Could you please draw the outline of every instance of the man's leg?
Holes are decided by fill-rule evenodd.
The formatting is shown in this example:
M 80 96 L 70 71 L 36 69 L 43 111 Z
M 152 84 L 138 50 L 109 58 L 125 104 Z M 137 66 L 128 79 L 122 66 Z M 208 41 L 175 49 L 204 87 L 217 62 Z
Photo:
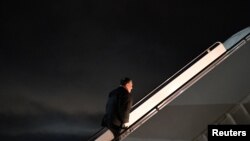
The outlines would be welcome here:
M 114 137 L 113 141 L 120 141 L 120 137 L 119 137 L 121 132 L 121 128 L 117 126 L 113 125 L 110 125 L 108 128 L 110 129 L 114 136 Z

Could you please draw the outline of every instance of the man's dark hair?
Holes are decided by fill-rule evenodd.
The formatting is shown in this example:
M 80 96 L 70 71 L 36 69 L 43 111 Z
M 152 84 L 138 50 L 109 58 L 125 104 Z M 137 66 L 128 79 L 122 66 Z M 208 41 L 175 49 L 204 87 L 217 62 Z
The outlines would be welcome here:
M 120 85 L 124 86 L 131 81 L 131 79 L 127 77 L 124 78 L 120 80 Z

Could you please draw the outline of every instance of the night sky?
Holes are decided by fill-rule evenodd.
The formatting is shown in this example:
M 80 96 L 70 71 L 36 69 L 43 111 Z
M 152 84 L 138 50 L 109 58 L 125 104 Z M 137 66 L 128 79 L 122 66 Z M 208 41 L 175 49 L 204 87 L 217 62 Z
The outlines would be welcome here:
M 133 97 L 136 102 L 176 72 L 210 46 L 217 41 L 223 42 L 233 34 L 250 25 L 250 1 L 234 2 L 229 1 L 219 2 L 203 0 L 197 1 L 163 0 L 96 0 L 86 1 L 82 0 L 68 1 L 31 1 L 0 1 L 1 9 L 0 76 L 0 136 L 2 141 L 15 140 L 61 140 L 85 140 L 100 128 L 100 122 L 103 115 L 108 93 L 119 85 L 120 78 L 127 76 L 133 79 L 134 83 Z

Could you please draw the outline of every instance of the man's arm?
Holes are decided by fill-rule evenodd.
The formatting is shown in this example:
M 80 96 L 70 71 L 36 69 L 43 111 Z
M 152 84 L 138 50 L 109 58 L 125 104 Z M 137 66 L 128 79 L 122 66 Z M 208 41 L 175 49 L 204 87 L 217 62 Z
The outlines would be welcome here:
M 132 100 L 131 95 L 126 93 L 127 94 L 122 94 L 120 100 L 119 108 L 119 112 L 122 123 L 123 124 L 129 122 L 129 118 L 130 110 L 132 106 Z

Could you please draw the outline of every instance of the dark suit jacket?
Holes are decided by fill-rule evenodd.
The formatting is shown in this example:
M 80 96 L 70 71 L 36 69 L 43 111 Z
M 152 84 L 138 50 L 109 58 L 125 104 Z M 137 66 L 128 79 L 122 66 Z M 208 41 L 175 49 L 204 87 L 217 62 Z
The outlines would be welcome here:
M 102 122 L 102 126 L 107 126 L 111 124 L 117 126 L 121 127 L 122 125 L 123 124 L 129 121 L 129 115 L 132 105 L 132 98 L 131 96 L 126 89 L 122 87 L 118 87 L 118 88 L 110 92 L 106 106 L 106 114 L 105 114 Z

